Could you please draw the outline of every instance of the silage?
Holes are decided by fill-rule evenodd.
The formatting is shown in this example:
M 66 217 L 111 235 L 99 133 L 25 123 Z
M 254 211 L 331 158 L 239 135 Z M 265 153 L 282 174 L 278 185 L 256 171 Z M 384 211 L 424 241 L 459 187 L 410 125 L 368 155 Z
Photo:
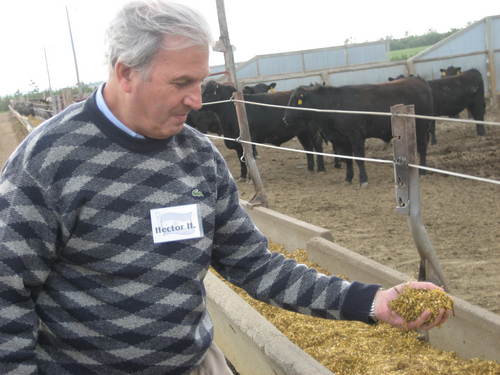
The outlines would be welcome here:
M 444 351 L 431 347 L 417 332 L 400 330 L 383 323 L 372 326 L 359 322 L 330 320 L 312 317 L 284 310 L 253 299 L 244 291 L 229 284 L 236 292 L 273 324 L 295 344 L 337 375 L 461 375 L 500 375 L 500 363 L 477 359 L 465 359 L 458 357 L 456 353 Z M 304 264 L 315 268 L 322 273 L 329 273 L 317 265 L 309 262 L 306 251 L 298 250 L 292 253 L 286 252 L 280 245 L 270 244 L 271 249 Z

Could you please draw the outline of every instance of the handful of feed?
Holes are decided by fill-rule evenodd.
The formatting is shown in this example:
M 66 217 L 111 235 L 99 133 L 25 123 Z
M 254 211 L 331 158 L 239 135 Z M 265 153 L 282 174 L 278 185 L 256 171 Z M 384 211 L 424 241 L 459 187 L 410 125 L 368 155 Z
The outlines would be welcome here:
M 393 300 L 389 303 L 389 307 L 403 318 L 407 323 L 415 320 L 426 310 L 430 310 L 431 314 L 426 323 L 431 322 L 438 316 L 440 309 L 453 310 L 453 300 L 444 292 L 438 289 L 418 289 L 405 286 L 398 297 Z

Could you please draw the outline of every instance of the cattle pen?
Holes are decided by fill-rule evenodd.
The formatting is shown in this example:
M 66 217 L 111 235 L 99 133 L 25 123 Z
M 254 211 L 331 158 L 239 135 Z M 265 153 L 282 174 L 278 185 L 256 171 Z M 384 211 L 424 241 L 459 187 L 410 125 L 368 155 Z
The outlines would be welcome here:
M 481 375 L 496 375 L 500 373 L 500 295 L 498 290 L 499 276 L 500 208 L 498 198 L 500 125 L 498 117 L 481 121 L 450 119 L 438 127 L 440 143 L 429 149 L 430 166 L 421 166 L 408 156 L 414 151 L 402 151 L 396 140 L 392 154 L 385 145 L 369 140 L 365 157 L 299 150 L 295 138 L 281 147 L 234 138 L 209 135 L 224 157 L 234 175 L 240 163 L 221 143 L 225 140 L 258 148 L 259 155 L 257 159 L 272 209 L 251 203 L 252 187 L 244 182 L 238 182 L 243 205 L 258 227 L 270 240 L 272 249 L 279 247 L 292 254 L 306 254 L 307 259 L 326 272 L 338 274 L 348 279 L 381 284 L 387 287 L 414 279 L 420 258 L 420 245 L 413 242 L 412 232 L 429 229 L 429 234 L 419 234 L 427 249 L 436 245 L 434 255 L 443 266 L 432 264 L 430 275 L 442 283 L 446 282 L 455 303 L 454 317 L 443 326 L 430 332 L 428 336 L 418 336 L 417 341 L 424 339 L 434 348 L 454 353 L 447 358 L 462 357 L 475 363 L 484 361 L 481 372 L 456 372 Z M 367 375 L 387 373 L 410 374 L 448 374 L 454 371 L 439 372 L 428 357 L 410 353 L 408 359 L 395 358 L 394 347 L 384 354 L 391 364 L 371 372 L 360 370 L 359 363 L 375 349 L 357 340 L 357 332 L 340 333 L 335 339 L 339 341 L 345 336 L 356 344 L 362 355 L 348 356 L 343 348 L 328 353 L 346 368 L 328 368 L 309 350 L 299 346 L 274 325 L 246 299 L 229 287 L 211 271 L 205 278 L 208 308 L 215 325 L 215 339 L 240 375 L 357 374 Z M 263 74 L 263 66 L 276 67 L 275 60 L 282 60 L 283 56 L 261 56 L 240 66 L 240 83 L 279 81 L 280 89 L 311 83 L 341 84 L 358 80 L 371 83 L 385 81 L 388 75 L 415 73 L 432 78 L 442 61 L 467 67 L 480 65 L 493 104 L 498 93 L 497 68 L 494 63 L 499 51 L 491 32 L 500 22 L 500 16 L 494 16 L 481 21 L 418 56 L 402 63 L 363 61 L 353 62 L 358 48 L 372 47 L 384 56 L 388 43 L 380 42 L 341 46 L 330 50 L 345 57 L 342 67 L 317 67 L 307 72 L 305 68 L 311 54 L 323 55 L 324 50 L 300 52 L 295 60 L 303 71 Z M 326 173 L 306 172 L 302 154 L 366 162 L 371 181 L 368 187 L 343 184 L 342 171 L 328 164 Z M 480 51 L 461 51 L 443 58 L 441 46 L 455 43 L 470 32 L 486 37 Z M 301 327 L 312 332 L 319 348 L 326 324 L 320 321 L 318 325 Z M 389 116 L 396 121 L 406 117 L 396 109 L 386 113 L 355 112 L 371 116 Z M 476 122 L 488 127 L 486 136 L 478 138 L 469 131 Z M 417 208 L 417 220 L 408 220 L 409 229 L 404 225 L 409 213 L 408 202 Z M 31 126 L 23 116 L 15 115 L 26 128 Z M 377 336 L 381 325 L 377 325 L 367 336 Z M 393 341 L 403 341 L 403 335 L 391 336 Z M 426 171 L 428 176 L 418 179 L 418 171 Z M 484 157 L 484 165 L 475 157 L 481 152 Z M 258 105 L 239 100 L 230 100 L 248 105 Z M 410 114 L 406 119 L 415 120 L 416 116 Z M 483 279 L 478 276 L 481 272 L 488 275 Z M 449 221 L 450 213 L 458 215 Z M 457 123 L 464 127 L 457 131 Z M 442 124 L 443 118 L 434 118 Z M 483 242 L 474 241 L 482 236 Z
M 307 248 L 305 243 L 300 243 L 300 241 L 296 241 L 296 236 L 271 222 L 267 222 L 262 225 L 263 230 L 267 235 L 270 231 L 273 235 L 269 237 L 278 236 L 278 242 L 282 243 L 284 242 L 288 244 L 284 247 L 291 249 L 303 246 Z M 494 186 L 500 184 L 500 181 L 496 180 L 496 179 L 473 176 L 461 173 L 457 173 L 440 169 L 432 168 L 426 168 L 434 174 L 438 174 L 441 173 L 450 176 L 469 179 L 473 181 L 490 184 Z M 268 148 L 278 150 L 270 160 L 275 161 L 277 160 L 277 156 L 279 152 L 283 153 L 283 150 L 289 151 L 293 151 L 297 153 L 306 153 L 305 151 L 301 150 L 259 144 L 259 148 L 266 149 Z M 491 140 L 494 142 L 498 142 L 498 127 L 499 123 L 494 121 L 485 121 L 484 124 L 488 125 L 491 131 L 497 135 Z M 463 123 L 467 125 L 471 125 L 475 124 L 475 121 L 462 119 L 447 119 L 448 126 L 452 126 L 458 123 Z M 498 245 L 498 237 L 499 233 L 495 226 L 498 224 L 498 213 L 497 213 L 491 217 L 493 224 L 492 228 L 493 228 L 492 238 L 496 239 Z M 493 186 L 491 190 L 492 195 L 490 201 L 493 201 L 493 207 L 498 207 L 498 201 L 494 198 L 494 194 L 499 192 Z M 393 160 L 375 160 L 371 158 L 364 158 L 365 161 L 387 163 L 393 164 Z M 265 182 L 269 181 L 268 178 L 272 179 L 272 182 L 268 182 L 267 186 L 274 186 L 275 180 L 277 179 L 270 175 L 265 177 Z M 485 173 L 488 175 L 498 178 L 498 168 Z M 247 184 L 240 184 L 240 188 L 246 191 L 246 195 L 251 195 L 250 189 L 246 188 Z M 496 353 L 492 353 L 490 358 L 494 358 L 498 360 L 500 354 Z M 494 317 L 494 321 L 498 321 L 498 315 L 487 313 L 490 317 Z M 492 245 L 493 257 L 496 251 L 498 255 L 498 247 L 495 251 L 495 245 L 493 242 Z M 309 174 L 304 176 L 305 179 L 315 179 L 315 177 Z M 365 271 L 357 273 L 358 277 L 368 274 Z M 277 193 L 272 196 L 281 197 L 286 196 L 287 194 L 281 194 Z M 497 341 L 499 337 L 496 337 L 490 344 L 494 347 L 496 346 L 492 343 Z M 287 191 L 289 192 L 293 190 L 293 186 L 288 186 Z M 255 214 L 256 210 L 249 209 L 259 218 L 261 214 Z M 469 351 L 471 346 L 469 341 L 466 351 Z M 327 206 L 328 198 L 325 197 L 324 201 Z M 363 194 L 363 189 L 361 189 L 358 194 Z M 431 175 L 426 179 L 431 179 L 434 177 Z M 441 118 L 435 118 L 440 121 L 444 120 Z M 338 157 L 346 157 L 341 155 L 335 155 Z M 379 269 L 383 267 L 380 266 L 374 267 Z M 492 293 L 492 297 L 493 299 L 496 294 Z M 415 165 L 412 167 L 423 168 Z M 288 193 L 288 198 L 293 195 Z M 324 261 L 319 263 L 324 266 Z M 336 193 L 332 188 L 332 194 Z M 277 206 L 281 206 L 276 200 Z M 387 117 L 392 114 L 386 113 Z M 326 155 L 333 156 L 332 154 L 324 154 Z M 325 189 L 321 190 L 326 194 Z M 335 232 L 332 237 L 336 237 Z M 496 311 L 498 311 L 498 306 L 496 306 Z M 305 197 L 303 198 L 307 200 L 309 198 Z M 281 236 L 280 233 L 286 233 Z M 349 158 L 356 159 L 355 157 L 351 157 Z M 310 203 L 309 199 L 306 204 Z M 238 142 L 242 140 L 234 140 Z M 265 161 L 269 162 L 269 158 Z M 282 166 L 285 163 L 281 162 Z M 352 192 L 355 193 L 356 189 Z M 252 103 L 256 105 L 258 103 Z M 294 204 L 290 204 L 291 207 Z M 463 341 L 467 343 L 467 340 Z
M 304 353 L 281 334 L 256 312 L 216 278 L 209 274 L 206 281 L 211 315 L 216 323 L 216 338 L 226 354 L 241 374 L 249 374 L 259 368 L 259 373 L 298 374 L 309 373 L 330 374 L 329 370 Z M 263 207 L 254 207 L 243 201 L 248 211 L 258 226 L 273 242 L 281 244 L 288 250 L 305 249 L 312 260 L 330 271 L 344 275 L 350 278 L 368 282 L 377 282 L 388 286 L 412 278 L 408 273 L 400 272 L 338 244 L 335 240 L 338 233 Z M 466 358 L 476 357 L 497 361 L 500 357 L 497 344 L 500 336 L 500 319 L 498 315 L 455 296 L 456 306 L 455 317 L 446 325 L 430 335 L 431 345 L 447 350 L 452 350 Z M 498 181 L 490 178 L 470 176 L 465 174 L 443 171 L 453 177 L 465 178 L 475 183 L 496 185 Z M 378 182 L 374 181 L 367 189 L 357 189 L 351 185 L 343 188 L 352 190 L 359 195 L 369 191 Z M 269 148 L 280 153 L 292 149 L 259 144 L 259 150 Z M 491 121 L 484 122 L 494 131 L 498 123 Z M 248 193 L 249 185 L 239 184 L 243 194 Z M 462 122 L 469 123 L 469 120 L 453 119 L 450 123 Z M 232 156 L 224 155 L 231 168 Z M 393 161 L 380 159 L 385 164 L 393 165 Z M 377 162 L 377 159 L 366 158 L 367 162 Z M 294 168 L 300 173 L 304 173 L 303 168 Z M 314 180 L 315 176 L 310 174 L 308 179 Z M 437 174 L 442 171 L 437 169 L 433 172 Z M 415 267 L 416 260 L 410 264 Z M 427 176 L 427 180 L 436 176 Z M 294 153 L 303 152 L 295 149 Z M 326 205 L 329 198 L 324 198 Z M 364 228 L 359 228 L 358 234 Z

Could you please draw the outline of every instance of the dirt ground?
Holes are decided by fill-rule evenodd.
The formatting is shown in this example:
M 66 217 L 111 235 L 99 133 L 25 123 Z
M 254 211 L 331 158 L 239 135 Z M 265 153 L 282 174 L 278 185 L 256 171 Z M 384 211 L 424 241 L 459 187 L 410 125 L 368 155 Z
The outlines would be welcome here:
M 344 184 L 345 168 L 333 169 L 333 159 L 327 159 L 327 172 L 308 172 L 304 154 L 259 147 L 257 163 L 263 181 L 270 208 L 282 213 L 331 230 L 336 243 L 417 279 L 419 257 L 407 224 L 407 217 L 396 212 L 393 164 L 366 163 L 369 182 L 368 188 L 360 188 L 358 184 L 358 171 L 355 165 L 355 179 L 352 185 Z M 452 294 L 500 315 L 500 185 L 434 173 L 420 178 L 423 221 L 433 246 L 437 253 Z M 487 126 L 487 137 L 476 137 L 475 126 L 470 124 L 441 121 L 437 124 L 438 145 L 429 145 L 428 162 L 429 167 L 500 181 L 500 126 Z M 385 148 L 382 141 L 371 139 L 367 141 L 366 157 L 392 160 L 392 147 Z M 228 151 L 219 139 L 215 141 L 228 163 L 233 176 L 240 177 L 235 151 Z M 254 195 L 253 184 L 238 182 L 241 198 L 249 201 Z M 302 149 L 297 140 L 291 140 L 281 146 Z M 490 113 L 485 120 L 500 121 L 500 113 Z
M 18 125 L 17 121 L 13 115 L 8 112 L 2 112 L 0 115 L 0 167 L 4 163 L 20 141 L 25 137 L 26 133 L 22 126 Z

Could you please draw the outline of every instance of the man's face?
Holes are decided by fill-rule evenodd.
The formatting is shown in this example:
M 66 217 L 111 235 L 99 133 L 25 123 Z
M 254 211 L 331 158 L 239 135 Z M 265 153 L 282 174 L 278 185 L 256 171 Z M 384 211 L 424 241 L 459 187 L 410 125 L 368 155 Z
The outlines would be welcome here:
M 209 51 L 207 46 L 193 46 L 180 49 L 160 50 L 154 58 L 146 74 L 133 70 L 130 75 L 130 89 L 127 102 L 130 123 L 125 124 L 136 132 L 150 138 L 163 139 L 173 136 L 181 131 L 189 111 L 201 108 L 201 83 L 209 73 L 208 61 Z

